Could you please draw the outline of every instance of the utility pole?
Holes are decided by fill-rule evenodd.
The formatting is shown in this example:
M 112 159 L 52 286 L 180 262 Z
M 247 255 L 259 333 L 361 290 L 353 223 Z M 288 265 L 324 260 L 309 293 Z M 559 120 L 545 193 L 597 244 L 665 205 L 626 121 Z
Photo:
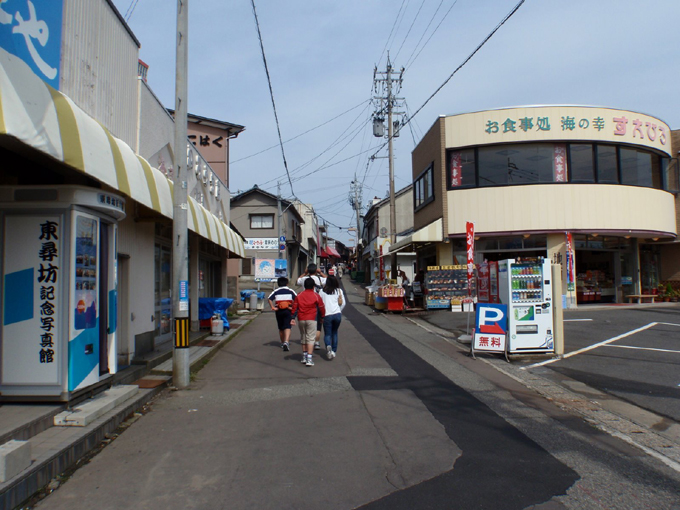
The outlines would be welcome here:
M 359 184 L 355 173 L 352 183 L 352 193 L 349 198 L 350 205 L 354 206 L 357 225 L 356 229 L 357 235 L 357 241 L 355 246 L 357 259 L 357 271 L 361 271 L 361 254 L 359 253 L 359 249 L 361 234 L 360 214 L 361 208 L 361 201 L 359 193 Z
M 395 98 L 393 94 L 393 81 L 399 89 L 401 86 L 404 67 L 398 72 L 394 70 L 388 55 L 385 72 L 377 72 L 377 66 L 374 72 L 374 87 L 377 93 L 379 83 L 384 84 L 385 88 L 386 96 L 373 98 L 379 101 L 380 110 L 374 114 L 374 136 L 383 136 L 383 133 L 377 134 L 380 130 L 376 131 L 376 120 L 382 124 L 383 120 L 382 114 L 386 111 L 387 115 L 388 131 L 388 145 L 390 210 L 390 245 L 393 246 L 396 242 L 397 227 L 396 224 L 396 212 L 394 182 L 394 165 L 393 138 L 398 136 L 398 129 L 395 133 L 395 123 L 393 123 L 393 115 L 400 115 L 404 112 L 395 112 L 394 109 L 402 98 Z M 391 272 L 391 279 L 396 280 L 397 276 L 397 257 L 396 252 L 391 254 L 390 258 Z M 384 76 L 383 78 L 375 78 L 379 75 Z M 392 77 L 398 74 L 398 78 Z
M 281 239 L 282 233 L 282 228 L 281 224 L 283 213 L 282 214 L 281 193 L 281 186 L 280 182 L 277 182 L 277 207 L 278 211 L 277 226 L 278 239 L 277 241 L 279 245 L 278 255 L 278 259 L 283 259 L 283 252 L 281 248 L 282 244 L 284 247 L 286 243 L 282 243 Z
M 173 192 L 173 243 L 172 247 L 173 273 L 173 303 L 175 340 L 173 354 L 173 382 L 176 387 L 182 389 L 188 387 L 190 382 L 189 345 L 189 303 L 187 215 L 188 211 L 187 194 L 187 101 L 188 47 L 188 0 L 177 0 L 176 94 L 175 113 L 175 133 L 174 142 L 176 171 Z

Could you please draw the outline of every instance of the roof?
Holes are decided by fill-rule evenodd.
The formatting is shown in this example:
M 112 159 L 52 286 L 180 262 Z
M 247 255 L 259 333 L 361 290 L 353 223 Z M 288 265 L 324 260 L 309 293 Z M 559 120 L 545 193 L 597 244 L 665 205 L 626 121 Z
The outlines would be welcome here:
M 244 126 L 231 123 L 188 113 L 187 116 L 187 120 L 192 123 L 211 127 L 224 130 L 228 132 L 230 136 L 233 135 L 237 136 L 240 133 L 245 130 Z M 174 109 L 167 108 L 167 111 L 174 116 Z
M 256 184 L 250 189 L 245 191 L 237 195 L 231 196 L 231 203 L 239 201 L 249 195 L 255 193 L 265 196 L 276 202 L 279 198 L 275 195 L 259 188 Z M 300 223 L 305 223 L 304 219 L 297 209 L 293 207 L 294 203 L 291 202 L 282 198 L 281 200 L 282 208 L 285 213 L 285 210 L 289 210 L 298 218 Z

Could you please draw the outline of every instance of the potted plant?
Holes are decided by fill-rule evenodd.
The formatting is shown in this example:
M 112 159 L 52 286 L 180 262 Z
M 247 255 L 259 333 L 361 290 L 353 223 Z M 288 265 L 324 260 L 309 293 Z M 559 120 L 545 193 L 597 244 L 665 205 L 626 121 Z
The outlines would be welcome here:
M 661 286 L 659 288 L 659 296 L 662 297 L 664 302 L 669 302 L 674 292 L 670 283 L 666 283 L 668 284 L 665 287 Z
M 678 291 L 671 289 L 672 294 L 670 296 L 670 301 L 673 302 L 678 302 L 680 298 L 680 291 Z

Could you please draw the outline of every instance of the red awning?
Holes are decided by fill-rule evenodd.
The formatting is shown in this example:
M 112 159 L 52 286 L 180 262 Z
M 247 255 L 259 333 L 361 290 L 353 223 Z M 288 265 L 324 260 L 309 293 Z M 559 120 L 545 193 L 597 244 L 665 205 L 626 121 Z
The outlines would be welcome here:
M 321 248 L 319 252 L 319 257 L 322 258 L 328 258 L 328 253 Z
M 333 248 L 329 246 L 326 249 L 328 253 L 331 257 L 340 258 L 341 258 L 341 255 Z

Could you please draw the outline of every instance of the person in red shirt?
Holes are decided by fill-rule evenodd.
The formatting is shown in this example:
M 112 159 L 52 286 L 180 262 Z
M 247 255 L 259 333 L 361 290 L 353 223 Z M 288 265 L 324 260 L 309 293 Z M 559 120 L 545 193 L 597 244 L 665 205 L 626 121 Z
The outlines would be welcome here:
M 297 295 L 293 303 L 291 325 L 295 325 L 296 320 L 298 321 L 301 334 L 301 341 L 303 354 L 302 361 L 307 366 L 313 366 L 314 364 L 312 357 L 316 334 L 317 316 L 325 317 L 325 309 L 324 302 L 314 289 L 315 284 L 312 278 L 307 278 L 304 282 L 304 291 Z

